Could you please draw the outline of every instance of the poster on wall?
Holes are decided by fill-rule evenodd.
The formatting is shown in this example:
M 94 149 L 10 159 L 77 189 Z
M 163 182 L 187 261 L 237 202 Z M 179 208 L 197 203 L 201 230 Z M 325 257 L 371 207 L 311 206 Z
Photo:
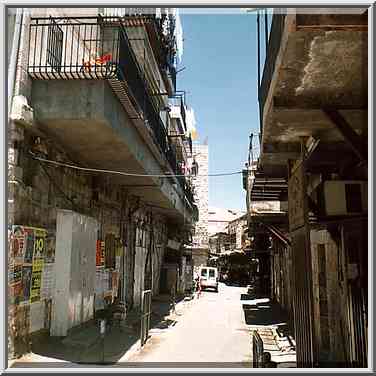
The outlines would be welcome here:
M 42 280 L 43 260 L 41 259 L 36 259 L 38 260 L 33 260 L 32 271 L 31 279 L 30 298 L 30 303 L 32 303 L 36 302 L 40 300 L 41 280 Z
M 45 262 L 48 263 L 54 263 L 55 259 L 56 238 L 55 235 L 55 234 L 50 233 L 46 236 L 45 255 Z
M 17 264 L 13 263 L 13 264 L 9 266 L 9 290 L 10 304 L 18 304 L 22 299 L 22 264 Z
M 22 297 L 21 301 L 26 302 L 28 302 L 30 298 L 31 283 L 32 275 L 32 266 L 23 266 L 22 269 Z
M 23 227 L 21 226 L 13 226 L 12 232 L 10 238 L 11 239 L 10 246 L 10 252 L 11 262 L 18 263 L 16 264 L 23 263 L 25 250 L 25 231 Z
M 105 258 L 104 254 L 105 246 L 105 242 L 100 240 L 97 240 L 96 245 L 96 266 L 99 267 L 103 267 L 104 265 Z
M 32 303 L 40 300 L 41 284 L 45 253 L 46 239 L 47 231 L 40 229 L 35 229 L 34 234 L 34 248 L 32 266 L 31 291 L 30 289 L 30 302 Z
M 34 248 L 34 230 L 31 228 L 25 228 L 25 244 L 26 242 L 25 249 L 24 260 L 24 264 L 30 264 L 32 263 Z

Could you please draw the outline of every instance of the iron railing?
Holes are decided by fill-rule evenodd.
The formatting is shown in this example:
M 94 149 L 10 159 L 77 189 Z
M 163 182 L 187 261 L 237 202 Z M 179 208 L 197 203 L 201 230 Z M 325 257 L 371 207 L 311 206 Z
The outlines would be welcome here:
M 119 27 L 112 23 L 105 22 L 102 17 L 74 18 L 50 17 L 48 18 L 32 18 L 30 23 L 29 36 L 30 43 L 29 48 L 28 72 L 33 78 L 40 79 L 108 79 L 117 78 L 119 73 L 119 35 Z
M 99 16 L 79 18 L 63 17 L 35 18 L 31 19 L 29 34 L 30 42 L 28 64 L 28 72 L 32 78 L 48 80 L 55 79 L 83 79 L 87 80 L 94 79 L 118 80 L 126 83 L 130 95 L 134 102 L 136 108 L 150 129 L 155 141 L 167 159 L 175 175 L 181 175 L 182 171 L 178 167 L 176 155 L 168 139 L 168 135 L 150 91 L 129 40 L 122 19 L 118 17 L 103 17 Z M 185 191 L 185 185 L 182 179 L 178 179 L 183 190 Z
M 268 36 L 267 26 L 265 29 L 265 39 L 266 41 L 265 46 L 266 54 L 262 76 L 261 83 L 259 81 L 258 94 L 260 121 L 260 132 L 262 135 L 263 127 L 263 115 L 265 103 L 269 92 L 271 82 L 275 68 L 276 61 L 280 48 L 282 37 L 284 31 L 286 14 L 281 12 L 273 14 L 273 15 L 270 33 Z M 260 76 L 260 63 L 261 47 L 260 45 L 261 33 L 259 21 L 259 14 L 257 19 L 258 25 L 257 29 L 258 45 L 258 76 Z M 265 22 L 267 23 L 267 18 Z

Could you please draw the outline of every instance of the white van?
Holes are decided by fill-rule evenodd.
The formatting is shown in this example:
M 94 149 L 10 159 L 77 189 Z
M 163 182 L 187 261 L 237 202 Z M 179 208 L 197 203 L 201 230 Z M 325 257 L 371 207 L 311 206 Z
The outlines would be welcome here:
M 200 270 L 200 277 L 201 285 L 202 289 L 207 288 L 214 288 L 217 293 L 218 291 L 218 269 L 214 267 L 201 267 Z

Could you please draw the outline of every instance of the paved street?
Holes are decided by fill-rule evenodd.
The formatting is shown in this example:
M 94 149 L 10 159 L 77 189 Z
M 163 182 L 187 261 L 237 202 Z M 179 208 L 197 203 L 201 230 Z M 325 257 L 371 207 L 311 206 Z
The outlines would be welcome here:
M 210 363 L 238 363 L 237 366 L 251 366 L 251 355 L 250 334 L 245 325 L 244 315 L 240 298 L 242 293 L 245 293 L 245 288 L 225 286 L 221 283 L 219 293 L 204 291 L 199 300 L 194 300 L 184 309 L 184 313 L 175 326 L 163 332 L 154 333 L 142 350 L 129 359 L 130 362 L 184 362 L 195 363 L 199 362 Z

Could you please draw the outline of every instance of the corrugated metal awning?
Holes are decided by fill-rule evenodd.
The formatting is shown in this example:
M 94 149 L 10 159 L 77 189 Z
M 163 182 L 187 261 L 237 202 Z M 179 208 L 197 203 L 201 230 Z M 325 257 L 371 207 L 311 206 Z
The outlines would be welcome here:
M 285 201 L 287 198 L 288 186 L 286 177 L 268 177 L 260 172 L 256 172 L 252 183 L 251 192 L 251 201 Z

